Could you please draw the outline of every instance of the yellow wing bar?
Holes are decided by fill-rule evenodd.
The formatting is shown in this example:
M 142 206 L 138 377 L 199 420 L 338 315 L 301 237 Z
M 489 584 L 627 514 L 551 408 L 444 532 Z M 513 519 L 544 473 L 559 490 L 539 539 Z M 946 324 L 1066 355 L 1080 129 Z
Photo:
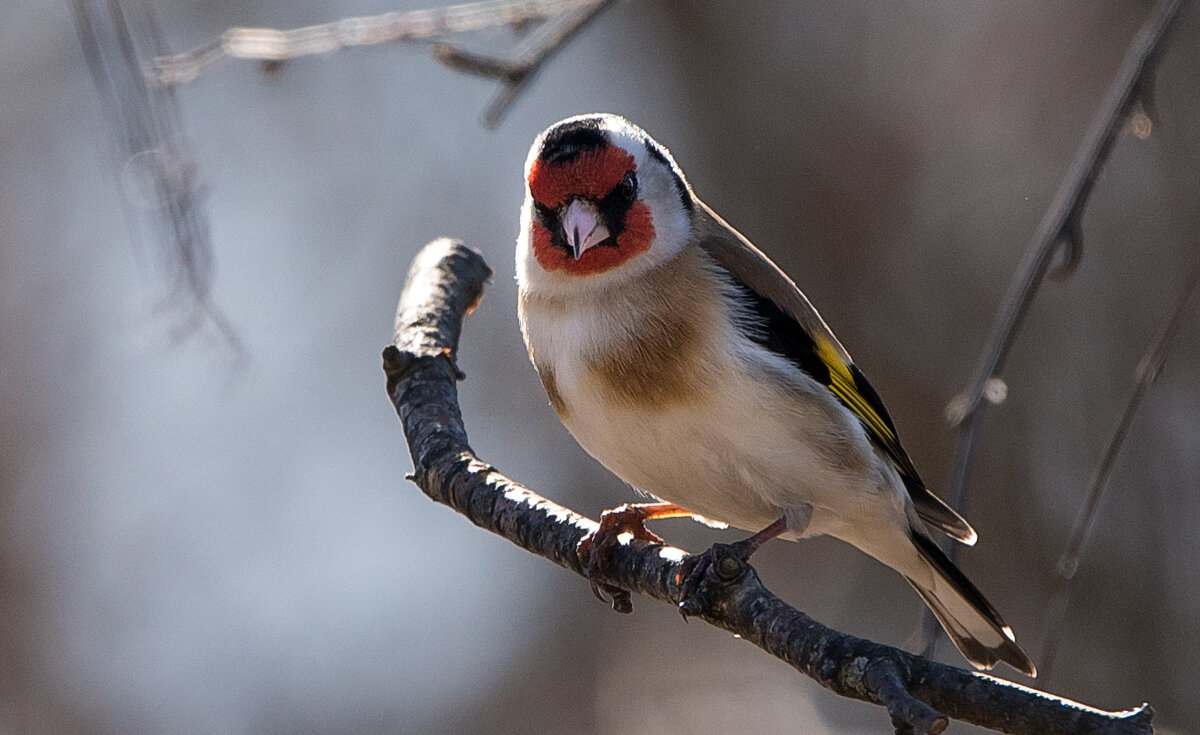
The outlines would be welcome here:
M 829 371 L 830 379 L 830 389 L 846 406 L 858 416 L 868 428 L 880 438 L 885 445 L 895 445 L 896 437 L 888 422 L 870 403 L 861 393 L 847 363 L 843 361 L 831 341 L 818 335 L 815 340 L 818 356 Z

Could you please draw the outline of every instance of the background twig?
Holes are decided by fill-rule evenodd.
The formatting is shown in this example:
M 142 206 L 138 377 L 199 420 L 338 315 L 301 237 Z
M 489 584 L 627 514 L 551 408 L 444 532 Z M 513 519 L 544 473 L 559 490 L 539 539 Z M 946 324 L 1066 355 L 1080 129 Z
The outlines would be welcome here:
M 414 261 L 398 306 L 394 344 L 383 351 L 387 391 L 402 422 L 415 468 L 413 479 L 425 494 L 467 516 L 473 523 L 582 576 L 584 571 L 575 552 L 576 543 L 597 524 L 510 480 L 479 459 L 470 448 L 457 400 L 455 359 L 463 318 L 478 302 L 490 270 L 478 254 L 451 240 L 437 240 L 426 246 Z M 753 568 L 730 555 L 717 559 L 700 587 L 703 620 L 748 640 L 839 694 L 885 706 L 898 732 L 941 733 L 951 717 L 1006 732 L 1046 735 L 1073 733 L 1151 733 L 1152 712 L 1147 705 L 1124 712 L 1103 712 L 982 674 L 964 671 L 830 629 L 784 603 L 761 584 Z M 670 603 L 677 603 L 679 590 L 673 581 L 686 552 L 671 547 L 633 543 L 616 548 L 603 582 Z
M 286 30 L 238 27 L 228 29 L 222 35 L 185 52 L 155 58 L 153 75 L 158 84 L 171 85 L 192 81 L 218 62 L 231 58 L 257 60 L 274 67 L 283 62 L 309 55 L 331 53 L 345 48 L 392 42 L 434 42 L 433 58 L 450 68 L 494 78 L 502 82 L 502 89 L 484 114 L 484 124 L 494 127 L 542 66 L 601 12 L 616 0 L 488 0 L 439 8 L 346 18 L 333 22 Z M 469 52 L 445 40 L 454 35 L 495 27 L 510 26 L 519 30 L 534 22 L 545 23 L 514 49 L 510 61 Z
M 1134 104 L 1140 100 L 1146 116 L 1154 110 L 1152 89 L 1154 69 L 1182 7 L 1182 0 L 1161 0 L 1135 38 L 1092 121 L 1056 195 L 1029 244 L 1006 293 L 969 385 L 948 404 L 945 414 L 957 433 L 953 458 L 946 486 L 946 498 L 961 513 L 967 512 L 970 463 L 978 442 L 978 434 L 989 399 L 1000 402 L 1008 394 L 1000 376 L 1006 359 L 1036 293 L 1047 276 L 1062 279 L 1071 273 L 1082 257 L 1082 216 L 1089 196 Z M 942 633 L 931 613 L 925 612 L 922 629 L 923 651 L 929 653 Z M 953 544 L 946 550 L 952 559 L 957 557 L 957 549 Z M 1051 268 L 1057 253 L 1063 254 L 1058 266 Z
M 494 127 L 518 98 L 543 65 L 602 12 L 613 5 L 616 0 L 593 0 L 583 5 L 567 11 L 549 21 L 514 50 L 512 62 L 468 52 L 452 44 L 436 44 L 433 50 L 433 57 L 447 67 L 499 80 L 504 85 L 484 114 L 484 125 Z
M 144 45 L 161 46 L 161 36 L 150 7 L 143 3 L 114 0 L 72 0 L 71 7 L 84 57 L 98 95 L 111 138 L 124 211 L 132 238 L 148 241 L 162 252 L 152 253 L 156 266 L 165 271 L 171 284 L 168 305 L 183 307 L 186 315 L 177 330 L 181 336 L 189 334 L 206 321 L 213 325 L 236 354 L 242 355 L 240 340 L 222 312 L 210 300 L 213 268 L 209 223 L 194 157 L 184 135 L 178 107 L 170 89 L 148 83 L 138 59 Z
M 1043 677 L 1048 677 L 1053 668 L 1061 636 L 1062 623 L 1073 591 L 1075 575 L 1084 550 L 1094 530 L 1101 502 L 1118 455 L 1144 397 L 1161 372 L 1192 298 L 1200 284 L 1200 260 L 1198 260 L 1186 278 L 1180 294 L 1164 328 L 1139 362 L 1134 385 L 1120 421 L 1105 451 L 1091 483 L 1089 493 L 1080 511 L 1056 568 L 1057 583 L 1048 607 L 1046 635 L 1040 660 Z
M 966 499 L 967 472 L 977 430 L 986 405 L 985 396 L 989 380 L 998 377 L 1032 299 L 1049 271 L 1055 254 L 1062 248 L 1067 249 L 1064 264 L 1056 272 L 1061 278 L 1080 258 L 1082 212 L 1100 171 L 1112 149 L 1132 104 L 1147 87 L 1158 55 L 1179 12 L 1182 0 L 1163 0 L 1138 35 L 1107 93 L 1046 215 L 1039 226 L 1019 266 L 990 333 L 981 359 L 967 388 L 955 398 L 947 408 L 948 419 L 958 430 L 956 454 L 947 489 L 954 506 L 961 508 Z

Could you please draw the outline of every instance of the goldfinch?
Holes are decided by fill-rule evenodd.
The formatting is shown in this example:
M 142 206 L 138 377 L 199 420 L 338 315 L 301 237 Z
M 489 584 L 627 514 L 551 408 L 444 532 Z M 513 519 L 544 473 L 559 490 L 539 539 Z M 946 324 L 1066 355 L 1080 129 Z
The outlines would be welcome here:
M 813 306 L 787 275 L 699 199 L 666 149 L 635 125 L 618 116 L 594 113 L 554 123 L 535 140 L 525 165 L 526 192 L 516 253 L 520 327 L 532 362 L 555 412 L 582 448 L 628 484 L 658 500 L 605 512 L 599 533 L 581 543 L 581 552 L 594 557 L 622 531 L 647 540 L 662 540 L 642 525 L 657 518 L 693 516 L 756 532 L 736 546 L 743 559 L 773 537 L 796 540 L 826 534 L 849 543 L 903 575 L 931 609 L 965 658 L 976 667 L 989 669 L 1001 661 L 1032 677 L 1037 671 L 997 612 L 930 537 L 930 527 L 970 546 L 978 538 L 970 525 L 926 488 L 902 446 L 884 404 Z

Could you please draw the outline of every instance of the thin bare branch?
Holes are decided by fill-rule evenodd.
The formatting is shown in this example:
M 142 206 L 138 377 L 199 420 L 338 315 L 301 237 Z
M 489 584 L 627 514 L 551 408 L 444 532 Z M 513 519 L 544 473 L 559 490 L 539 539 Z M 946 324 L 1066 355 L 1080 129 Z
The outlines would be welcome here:
M 1029 243 L 1001 305 L 969 386 L 949 402 L 945 415 L 958 434 L 946 488 L 947 499 L 958 512 L 965 512 L 968 501 L 969 466 L 978 442 L 978 434 L 990 397 L 1007 395 L 1001 375 L 1007 357 L 1031 303 L 1047 276 L 1062 280 L 1078 265 L 1083 251 L 1082 217 L 1089 195 L 1135 104 L 1141 104 L 1144 110 L 1153 110 L 1152 86 L 1155 67 L 1178 16 L 1184 0 L 1161 0 L 1134 40 L 1095 115 L 1053 201 Z M 942 631 L 927 611 L 922 627 L 923 652 L 930 653 Z M 946 549 L 952 559 L 957 557 L 957 547 Z M 1061 256 L 1059 265 L 1054 265 L 1055 255 Z
M 1105 712 L 986 675 L 965 671 L 827 628 L 779 599 L 764 587 L 753 568 L 714 546 L 717 557 L 698 589 L 700 619 L 744 638 L 836 693 L 885 707 L 897 732 L 941 733 L 952 718 L 1010 733 L 1045 735 L 1151 733 L 1152 710 L 1146 705 L 1124 712 Z M 586 572 L 575 551 L 578 541 L 598 524 L 548 500 L 508 478 L 478 458 L 470 448 L 457 398 L 455 359 L 464 316 L 477 305 L 490 270 L 480 255 L 455 241 L 438 240 L 426 246 L 414 261 L 398 306 L 394 343 L 383 351 L 388 394 L 400 418 L 414 464 L 413 480 L 429 498 L 455 509 L 477 525 L 582 576 Z M 678 606 L 679 588 L 676 577 L 687 552 L 657 544 L 633 542 L 616 548 L 600 582 Z
M 185 309 L 183 323 L 178 326 L 178 336 L 187 336 L 206 322 L 213 325 L 240 359 L 242 351 L 238 337 L 220 310 L 211 302 L 212 260 L 208 218 L 203 203 L 204 195 L 190 146 L 184 134 L 178 106 L 170 90 L 147 83 L 139 58 L 161 48 L 161 37 L 150 7 L 143 2 L 121 2 L 117 0 L 72 0 L 71 7 L 83 53 L 111 136 L 118 183 L 131 236 L 138 242 L 149 240 L 156 267 L 164 271 L 172 284 L 166 305 Z
M 1180 10 L 1182 0 L 1163 0 L 1138 34 L 1108 91 L 1050 207 L 1029 244 L 1004 300 L 970 384 L 947 406 L 947 417 L 959 430 L 958 450 L 949 486 L 949 494 L 959 509 L 964 496 L 970 452 L 977 427 L 986 405 L 985 395 L 988 382 L 998 377 L 1028 308 L 1049 270 L 1056 254 L 1066 245 L 1068 252 L 1066 263 L 1077 263 L 1082 240 L 1080 220 L 1088 197 L 1132 106 L 1141 90 L 1148 88 L 1147 80 Z
M 1084 551 L 1094 531 L 1101 503 L 1117 458 L 1144 397 L 1161 372 L 1173 342 L 1182 324 L 1189 305 L 1200 283 L 1200 260 L 1198 260 L 1185 280 L 1185 284 L 1165 326 L 1139 362 L 1134 385 L 1122 416 L 1093 477 L 1088 495 L 1075 523 L 1056 568 L 1057 582 L 1051 601 L 1043 653 L 1039 660 L 1044 677 L 1050 675 L 1057 652 L 1065 613 L 1074 589 L 1074 578 Z
M 309 55 L 330 53 L 349 47 L 401 41 L 427 41 L 461 33 L 543 19 L 591 3 L 596 0 L 487 0 L 445 7 L 349 18 L 327 23 L 286 30 L 266 28 L 236 27 L 228 29 L 220 36 L 185 52 L 156 58 L 154 64 L 155 78 L 158 83 L 168 85 L 190 82 L 224 59 L 243 59 L 281 62 Z
M 153 77 L 162 86 L 190 82 L 220 61 L 231 58 L 256 60 L 274 65 L 308 55 L 331 53 L 345 48 L 392 42 L 434 42 L 433 58 L 451 68 L 500 80 L 503 86 L 484 114 L 484 124 L 493 128 L 544 64 L 615 0 L 490 0 L 439 8 L 348 18 L 333 22 L 287 30 L 239 27 L 227 29 L 222 35 L 185 52 L 155 59 Z M 511 26 L 519 30 L 538 21 L 546 21 L 513 50 L 511 59 L 499 59 L 467 51 L 448 41 L 451 36 L 494 27 Z
M 513 53 L 514 59 L 509 61 L 472 53 L 451 44 L 436 44 L 433 51 L 434 58 L 444 65 L 458 70 L 499 80 L 504 85 L 484 114 L 484 126 L 494 127 L 517 99 L 540 69 L 572 39 L 605 10 L 614 4 L 616 0 L 592 0 L 586 4 L 563 13 L 530 35 Z

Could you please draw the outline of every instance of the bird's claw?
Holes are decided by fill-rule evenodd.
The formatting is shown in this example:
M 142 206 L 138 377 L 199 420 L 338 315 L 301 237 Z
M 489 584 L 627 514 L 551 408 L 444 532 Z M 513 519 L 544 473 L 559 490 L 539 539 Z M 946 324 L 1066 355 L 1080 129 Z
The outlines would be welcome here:
M 598 528 L 581 539 L 577 544 L 576 553 L 588 579 L 593 593 L 599 600 L 611 604 L 614 611 L 624 613 L 632 612 L 631 594 L 628 590 L 596 581 L 605 575 L 613 549 L 620 545 L 619 536 L 628 532 L 634 539 L 654 543 L 662 543 L 663 539 L 645 527 L 646 512 L 636 505 L 623 505 L 602 514 Z
M 593 595 L 599 600 L 612 606 L 613 611 L 624 613 L 632 612 L 631 596 L 628 591 L 615 586 L 599 582 L 598 578 L 602 576 L 609 561 L 612 549 L 617 545 L 617 534 L 601 534 L 601 529 L 579 540 L 576 552 L 588 578 Z
M 717 543 L 701 554 L 686 557 L 675 576 L 675 582 L 679 589 L 678 610 L 685 620 L 690 616 L 698 616 L 705 611 L 705 591 L 713 585 L 728 585 L 741 578 L 751 552 L 738 543 L 730 544 Z
M 631 592 L 615 586 L 604 584 L 589 580 L 593 595 L 599 600 L 610 605 L 615 612 L 627 614 L 632 612 Z

